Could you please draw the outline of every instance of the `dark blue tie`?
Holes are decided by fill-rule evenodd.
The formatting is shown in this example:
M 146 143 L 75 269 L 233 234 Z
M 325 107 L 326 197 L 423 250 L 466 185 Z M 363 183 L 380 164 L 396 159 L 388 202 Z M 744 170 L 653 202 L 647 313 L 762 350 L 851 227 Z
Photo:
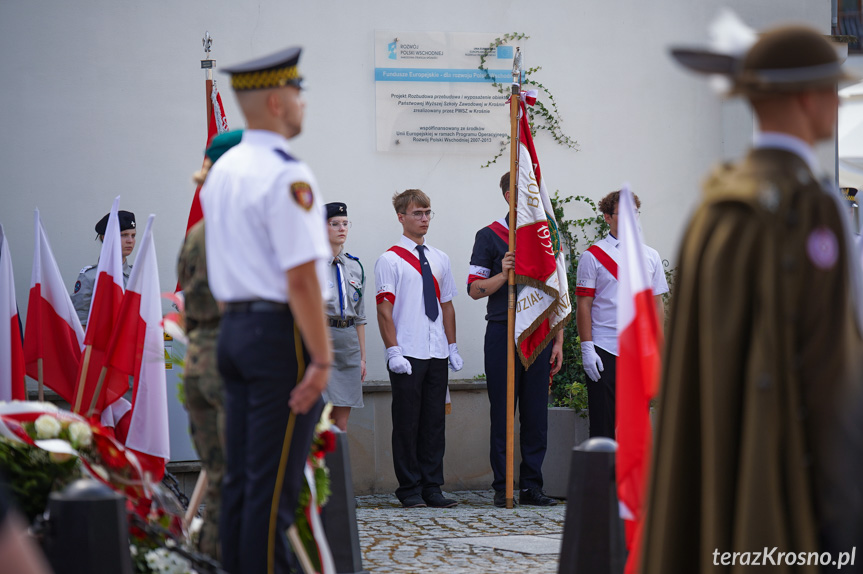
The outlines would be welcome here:
M 339 260 L 334 258 L 333 264 L 335 265 L 336 269 L 338 287 L 339 301 L 340 315 L 343 320 L 345 318 L 344 301 L 344 295 L 342 283 L 343 283 L 340 267 Z
M 437 300 L 435 292 L 434 281 L 433 275 L 428 261 L 424 253 L 426 246 L 422 245 L 418 245 L 416 249 L 418 250 L 422 274 L 423 288 L 423 295 L 426 315 L 432 321 L 436 321 L 439 313 Z

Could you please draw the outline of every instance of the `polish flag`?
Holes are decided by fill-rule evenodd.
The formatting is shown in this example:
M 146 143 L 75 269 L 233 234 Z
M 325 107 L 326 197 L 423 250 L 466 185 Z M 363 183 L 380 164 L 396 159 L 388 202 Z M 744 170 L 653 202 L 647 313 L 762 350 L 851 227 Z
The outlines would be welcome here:
M 84 332 L 65 286 L 42 224 L 39 211 L 34 212 L 35 242 L 24 343 L 24 352 L 26 372 L 32 379 L 40 380 L 71 404 L 74 398 L 75 384 L 84 342 Z
M 170 454 L 166 382 L 164 359 L 165 354 L 161 310 L 161 297 L 155 248 L 151 230 L 155 215 L 150 215 L 146 226 L 138 255 L 130 277 L 117 322 L 124 328 L 115 330 L 107 350 L 105 386 L 126 386 L 129 376 L 134 378 L 131 420 L 125 445 L 137 455 L 143 469 L 149 472 L 154 481 L 160 481 Z
M 24 361 L 20 326 L 15 293 L 14 279 L 10 251 L 2 225 L 0 225 L 0 400 L 6 401 L 15 400 L 27 400 L 26 394 Z
M 118 385 L 109 386 L 101 382 L 101 375 L 109 342 L 115 327 L 123 295 L 122 249 L 118 216 L 119 196 L 114 201 L 110 212 L 97 269 L 97 277 L 94 287 L 84 340 L 84 355 L 78 371 L 73 407 L 73 412 L 86 415 L 90 411 L 94 395 L 98 396 L 92 412 L 100 416 L 105 407 L 124 395 L 128 388 L 128 382 Z
M 617 438 L 616 473 L 620 513 L 625 522 L 626 544 L 629 551 L 625 572 L 629 574 L 637 571 L 639 558 L 639 545 L 644 507 L 643 502 L 651 448 L 651 431 L 649 417 L 649 401 L 657 392 L 660 363 L 659 349 L 661 337 L 654 298 L 645 259 L 641 231 L 637 222 L 634 200 L 627 184 L 621 191 L 618 205 L 620 249 L 621 257 L 619 266 L 617 319 L 619 338 L 616 385 Z

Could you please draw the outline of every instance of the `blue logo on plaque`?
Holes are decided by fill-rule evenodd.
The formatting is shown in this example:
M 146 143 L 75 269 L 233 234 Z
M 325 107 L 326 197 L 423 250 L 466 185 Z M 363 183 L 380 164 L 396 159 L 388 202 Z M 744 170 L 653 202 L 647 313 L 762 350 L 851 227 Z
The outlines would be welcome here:
M 389 43 L 387 47 L 388 47 L 388 58 L 393 60 L 397 59 L 397 54 L 396 50 L 397 46 L 397 41 L 392 41 L 394 42 Z
M 498 59 L 510 59 L 510 60 L 514 57 L 513 46 L 498 46 L 497 49 L 497 55 L 496 53 Z

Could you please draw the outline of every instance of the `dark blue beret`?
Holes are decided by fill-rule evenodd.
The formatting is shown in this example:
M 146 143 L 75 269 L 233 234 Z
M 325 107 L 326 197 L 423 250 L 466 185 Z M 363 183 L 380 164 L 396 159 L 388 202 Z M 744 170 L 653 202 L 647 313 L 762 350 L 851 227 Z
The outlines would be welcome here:
M 136 224 L 134 213 L 128 211 L 120 210 L 118 214 L 119 223 L 121 232 L 130 229 L 136 229 Z M 95 227 L 97 234 L 101 235 L 105 234 L 110 213 L 99 220 Z
M 346 204 L 338 202 L 333 202 L 325 205 L 326 211 L 326 218 L 328 219 L 332 217 L 341 216 L 347 216 L 347 209 Z

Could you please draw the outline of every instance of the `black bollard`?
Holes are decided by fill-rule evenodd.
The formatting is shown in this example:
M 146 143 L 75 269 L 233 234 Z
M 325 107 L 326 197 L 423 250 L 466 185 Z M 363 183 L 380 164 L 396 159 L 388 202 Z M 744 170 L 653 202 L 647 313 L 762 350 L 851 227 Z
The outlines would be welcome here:
M 325 455 L 325 460 L 330 473 L 330 481 L 331 495 L 321 514 L 325 532 L 333 557 L 337 574 L 368 574 L 363 570 L 356 516 L 356 503 L 353 491 L 347 433 L 336 431 L 336 450 Z
M 125 498 L 113 491 L 108 487 L 92 479 L 81 479 L 70 484 L 60 493 L 52 493 L 49 498 L 44 548 L 48 561 L 56 574 L 132 574 L 132 567 L 129 546 L 129 529 Z
M 566 513 L 558 573 L 622 574 L 624 570 L 626 555 L 623 522 L 619 515 L 619 506 L 616 492 L 615 463 L 616 442 L 606 437 L 595 437 L 573 448 L 572 452 Z

